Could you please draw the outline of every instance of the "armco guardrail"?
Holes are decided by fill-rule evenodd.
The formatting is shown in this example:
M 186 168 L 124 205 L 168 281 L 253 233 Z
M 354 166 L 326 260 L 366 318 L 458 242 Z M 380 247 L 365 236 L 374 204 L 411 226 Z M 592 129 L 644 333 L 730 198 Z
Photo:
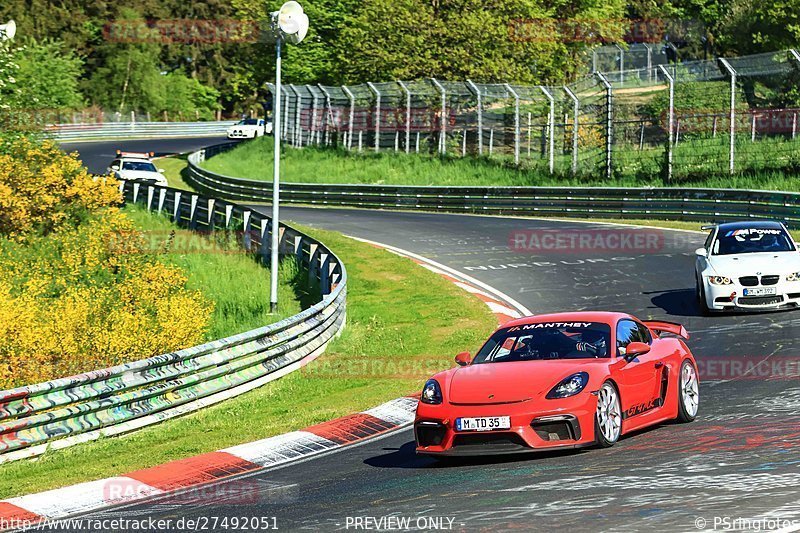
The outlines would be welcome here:
M 59 124 L 48 126 L 45 130 L 58 140 L 63 141 L 87 139 L 148 138 L 205 136 L 224 135 L 227 128 L 235 123 L 234 121 L 210 121 L 206 122 L 126 122 Z
M 793 228 L 800 228 L 800 193 L 728 189 L 661 188 L 531 187 L 458 187 L 314 184 L 281 183 L 281 198 L 283 203 L 371 208 L 484 214 L 624 219 L 653 219 L 716 222 L 746 219 L 780 219 Z M 210 147 L 190 155 L 188 181 L 199 191 L 240 201 L 271 202 L 271 183 L 224 176 L 201 168 L 200 164 L 204 159 L 233 147 L 233 142 Z
M 346 271 L 340 260 L 320 242 L 290 227 L 280 225 L 280 249 L 284 257 L 294 256 L 308 271 L 310 285 L 320 287 L 322 301 L 296 315 L 265 327 L 201 345 L 102 370 L 0 392 L 0 463 L 39 455 L 49 449 L 57 449 L 101 437 L 123 433 L 187 413 L 245 392 L 295 370 L 321 353 L 344 325 L 346 297 Z M 193 228 L 241 230 L 246 246 L 267 256 L 272 228 L 268 217 L 229 202 L 201 197 L 182 190 L 128 183 L 123 188 L 126 201 L 145 205 L 148 209 L 170 215 L 177 223 Z

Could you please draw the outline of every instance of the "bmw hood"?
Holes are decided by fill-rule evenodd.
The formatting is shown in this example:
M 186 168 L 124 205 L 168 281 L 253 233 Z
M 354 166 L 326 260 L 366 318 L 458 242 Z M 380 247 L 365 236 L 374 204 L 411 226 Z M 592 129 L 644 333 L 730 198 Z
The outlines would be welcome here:
M 573 360 L 526 361 L 476 364 L 456 369 L 450 378 L 447 399 L 453 404 L 492 404 L 518 402 L 544 396 L 559 382 L 571 374 L 582 371 L 592 374 L 592 369 L 599 370 L 599 363 L 609 361 L 596 359 L 581 361 Z
M 717 275 L 735 278 L 748 275 L 755 275 L 759 272 L 763 275 L 778 274 L 780 275 L 800 271 L 800 252 L 763 252 L 722 256 L 711 256 L 709 262 Z

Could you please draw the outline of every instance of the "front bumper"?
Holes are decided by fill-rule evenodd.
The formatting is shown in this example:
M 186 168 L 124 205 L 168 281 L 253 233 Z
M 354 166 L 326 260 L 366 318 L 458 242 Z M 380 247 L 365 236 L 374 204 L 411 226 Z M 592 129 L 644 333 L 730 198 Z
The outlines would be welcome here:
M 578 448 L 595 444 L 594 422 L 597 400 L 591 393 L 585 391 L 572 398 L 499 404 L 471 405 L 437 405 L 419 404 L 414 426 L 417 453 L 426 455 L 471 456 L 532 452 L 548 450 Z M 510 416 L 511 428 L 506 430 L 486 431 L 456 431 L 455 420 L 461 417 L 480 417 L 485 416 Z M 541 402 L 548 402 L 544 407 Z
M 758 285 L 745 287 L 737 282 L 729 285 L 713 285 L 707 282 L 705 286 L 708 307 L 713 310 L 720 311 L 730 310 L 749 311 L 790 309 L 800 307 L 800 282 L 791 282 L 781 281 L 775 284 L 767 286 Z M 774 289 L 775 295 L 744 296 L 745 289 Z
M 235 131 L 227 131 L 227 139 L 252 139 L 256 137 L 256 131 L 243 131 L 237 130 Z

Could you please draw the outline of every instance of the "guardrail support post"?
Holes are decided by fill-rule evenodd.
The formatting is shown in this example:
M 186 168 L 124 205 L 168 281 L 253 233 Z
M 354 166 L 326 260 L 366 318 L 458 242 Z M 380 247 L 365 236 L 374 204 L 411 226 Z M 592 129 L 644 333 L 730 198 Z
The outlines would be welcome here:
M 673 173 L 673 154 L 674 132 L 674 85 L 675 79 L 664 65 L 658 65 L 668 83 L 668 88 L 669 92 L 668 99 L 668 140 L 666 150 L 667 165 L 666 172 L 666 180 L 671 181 Z
M 729 170 L 731 174 L 734 173 L 735 167 L 735 107 L 736 101 L 735 97 L 736 89 L 736 72 L 727 60 L 720 58 L 719 60 L 730 76 L 730 135 L 729 158 Z
M 482 109 L 482 95 L 478 86 L 472 80 L 467 80 L 467 84 L 474 93 L 477 100 L 477 122 L 478 144 L 478 154 L 483 155 L 483 132 Z
M 572 90 L 568 87 L 564 85 L 564 90 L 573 102 L 573 120 L 572 143 L 572 166 L 571 168 L 573 176 L 577 174 L 579 134 L 579 117 L 580 103 L 578 98 Z
M 348 150 L 352 149 L 353 128 L 354 116 L 354 111 L 355 99 L 353 94 L 347 86 L 343 85 L 342 88 L 343 92 L 347 95 L 350 105 L 348 125 L 348 130 L 347 141 L 346 146 Z
M 539 88 L 547 98 L 549 102 L 548 124 L 549 136 L 548 142 L 549 158 L 549 170 L 550 174 L 554 174 L 554 160 L 555 120 L 555 105 L 554 98 L 550 91 L 545 86 L 540 86 Z
M 512 88 L 510 84 L 505 83 L 504 86 L 508 92 L 512 95 L 515 101 L 514 126 L 514 137 L 515 141 L 514 148 L 514 157 L 515 165 L 519 165 L 520 139 L 520 126 L 519 107 L 520 101 L 518 93 Z
M 405 94 L 406 98 L 406 106 L 405 129 L 405 152 L 410 154 L 411 109 L 411 99 L 412 95 L 406 84 L 402 81 L 398 80 L 397 82 Z
M 447 97 L 445 88 L 434 78 L 431 78 L 432 83 L 438 88 L 441 94 L 441 121 L 439 143 L 439 153 L 443 156 L 446 152 L 446 128 L 447 118 L 446 109 Z
M 376 88 L 374 84 L 370 82 L 367 82 L 368 87 L 373 91 L 376 96 L 375 113 L 374 121 L 375 149 L 377 153 L 380 149 L 380 125 L 381 103 L 381 95 L 380 91 Z
M 613 90 L 611 85 L 606 78 L 601 72 L 597 72 L 596 75 L 603 85 L 606 91 L 606 160 L 605 164 L 606 168 L 606 177 L 610 180 L 612 176 L 613 152 Z

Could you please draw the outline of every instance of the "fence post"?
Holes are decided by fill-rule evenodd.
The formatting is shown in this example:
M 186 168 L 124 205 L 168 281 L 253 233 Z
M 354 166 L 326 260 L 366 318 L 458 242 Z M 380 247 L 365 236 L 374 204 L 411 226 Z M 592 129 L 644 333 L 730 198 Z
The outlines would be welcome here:
M 547 88 L 543 86 L 539 86 L 540 89 L 547 98 L 549 102 L 548 124 L 549 136 L 548 142 L 549 160 L 549 170 L 550 174 L 554 174 L 554 160 L 555 120 L 555 106 L 554 97 Z
M 596 73 L 598 78 L 604 86 L 606 90 L 606 163 L 606 175 L 609 180 L 612 176 L 612 171 L 613 131 L 613 90 L 611 85 L 601 71 Z
M 619 61 L 619 80 L 620 84 L 624 84 L 624 56 L 625 50 L 618 44 L 613 45 L 618 49 L 620 55 L 619 56 L 620 60 Z
M 736 77 L 736 72 L 727 60 L 720 58 L 719 61 L 724 66 L 731 78 L 730 91 L 730 140 L 729 169 L 730 173 L 733 173 L 735 169 L 735 101 Z
M 580 104 L 579 100 L 573 91 L 569 87 L 564 86 L 565 93 L 570 97 L 573 102 L 573 121 L 572 144 L 572 172 L 573 176 L 577 174 L 578 157 L 579 125 L 579 114 Z
M 474 82 L 468 79 L 467 84 L 476 96 L 477 102 L 477 122 L 478 144 L 478 154 L 483 155 L 483 133 L 482 110 L 482 95 L 480 90 Z
M 290 84 L 288 86 L 295 96 L 295 115 L 292 130 L 292 142 L 293 146 L 297 147 L 300 145 L 302 137 L 302 132 L 300 129 L 300 120 L 301 100 L 299 92 L 296 89 L 294 85 Z
M 792 125 L 791 138 L 794 139 L 796 138 L 797 126 L 797 114 L 796 110 L 793 114 Z M 800 69 L 800 53 L 795 49 L 790 49 L 790 57 L 796 61 L 798 69 Z
M 515 101 L 514 128 L 514 137 L 515 141 L 514 152 L 514 157 L 515 165 L 519 165 L 520 139 L 520 126 L 519 107 L 520 101 L 518 93 L 512 88 L 510 84 L 506 83 L 503 85 L 509 93 L 513 96 Z
M 285 95 L 284 106 L 284 119 L 282 125 L 283 130 L 282 135 L 284 142 L 288 139 L 289 114 L 290 97 L 288 89 L 287 91 L 284 91 Z
M 378 89 L 371 82 L 367 82 L 368 87 L 374 92 L 376 96 L 375 119 L 374 129 L 375 141 L 375 151 L 378 152 L 380 148 L 380 124 L 381 102 L 381 95 Z
M 674 78 L 669 72 L 667 68 L 660 64 L 659 67 L 668 82 L 668 88 L 669 92 L 668 99 L 668 142 L 666 148 L 667 168 L 666 177 L 667 181 L 671 181 L 673 172 L 673 156 L 674 122 Z
M 441 119 L 439 143 L 439 154 L 444 155 L 446 151 L 446 124 L 447 120 L 446 111 L 446 98 L 447 98 L 445 89 L 435 78 L 431 78 L 432 83 L 438 88 L 441 93 Z
M 318 100 L 316 95 L 309 84 L 305 86 L 311 96 L 312 100 L 312 105 L 310 121 L 310 129 L 308 145 L 312 144 L 316 140 L 316 144 L 319 145 L 319 135 L 317 126 L 317 122 Z
M 332 118 L 331 100 L 329 92 L 320 84 L 318 84 L 319 89 L 323 94 L 325 98 L 325 111 L 323 111 L 324 137 L 324 143 L 326 146 L 330 145 L 330 118 Z
M 348 130 L 347 149 L 352 150 L 353 127 L 354 119 L 354 111 L 355 99 L 353 94 L 347 86 L 343 85 L 342 88 L 343 92 L 347 95 L 350 103 L 350 107 L 348 125 Z
M 403 81 L 398 80 L 397 82 L 405 94 L 406 96 L 406 109 L 405 132 L 405 151 L 407 154 L 410 153 L 410 144 L 411 110 L 411 92 Z

